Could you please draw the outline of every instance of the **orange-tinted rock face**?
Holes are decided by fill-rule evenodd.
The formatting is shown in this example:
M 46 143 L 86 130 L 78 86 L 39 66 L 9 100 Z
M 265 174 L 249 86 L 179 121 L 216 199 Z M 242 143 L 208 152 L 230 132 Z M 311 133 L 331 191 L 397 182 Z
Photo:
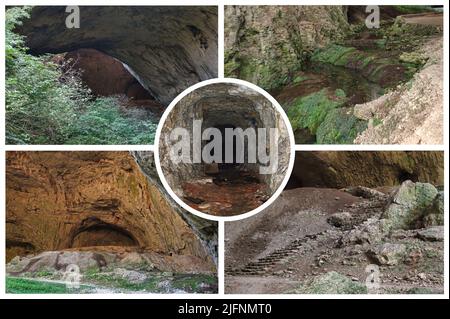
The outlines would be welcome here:
M 73 248 L 77 249 L 95 246 L 111 246 L 132 247 L 167 255 L 183 255 L 199 257 L 209 264 L 214 265 L 203 245 L 194 232 L 176 212 L 158 188 L 145 177 L 129 152 L 7 152 L 6 182 L 6 224 L 7 260 L 15 256 L 38 252 Z
M 81 49 L 64 54 L 64 59 L 68 62 L 71 67 L 81 70 L 82 81 L 91 89 L 94 94 L 104 96 L 123 94 L 129 97 L 137 100 L 148 99 L 152 99 L 152 97 L 126 69 L 121 62 L 108 55 L 94 49 Z

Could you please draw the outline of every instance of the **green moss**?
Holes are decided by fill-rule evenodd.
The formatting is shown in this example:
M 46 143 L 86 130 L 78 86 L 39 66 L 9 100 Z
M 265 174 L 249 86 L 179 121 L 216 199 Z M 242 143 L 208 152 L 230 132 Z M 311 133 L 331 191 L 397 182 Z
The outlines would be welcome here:
M 296 76 L 293 81 L 294 84 L 298 84 L 309 79 L 308 78 L 307 76 L 298 75 L 300 76 Z
M 106 287 L 128 291 L 144 291 L 154 293 L 167 293 L 174 289 L 182 290 L 188 292 L 194 293 L 205 292 L 211 292 L 211 286 L 217 285 L 217 277 L 212 275 L 200 274 L 182 274 L 162 273 L 158 272 L 152 273 L 146 273 L 147 278 L 141 282 L 133 282 L 113 272 L 102 272 L 95 268 L 86 271 L 83 275 L 83 281 L 90 282 Z
M 339 98 L 345 98 L 346 96 L 346 94 L 344 90 L 340 89 L 336 89 L 335 91 L 335 95 Z
M 352 47 L 346 47 L 334 44 L 332 44 L 324 49 L 318 50 L 312 55 L 311 60 L 314 62 L 329 63 L 333 65 L 343 65 L 346 60 L 346 56 L 350 53 L 355 51 L 356 49 Z
M 383 122 L 381 119 L 375 118 L 373 120 L 373 125 L 376 126 L 381 125 Z
M 332 100 L 328 95 L 328 89 L 322 89 L 322 90 L 311 94 L 307 96 L 296 99 L 289 108 L 287 113 L 294 131 L 298 129 L 308 129 L 314 136 L 318 128 L 324 120 L 328 112 L 343 105 L 345 98 L 334 96 Z
M 400 55 L 399 60 L 404 63 L 407 64 L 411 65 L 414 67 L 420 67 L 426 63 L 428 59 L 422 54 L 418 52 L 405 52 Z
M 338 109 L 333 109 L 328 112 L 324 120 L 317 129 L 317 144 L 351 144 L 358 134 L 367 128 L 367 122 L 359 119 L 352 115 L 351 108 L 336 108 Z
M 226 77 L 236 77 L 239 71 L 240 65 L 240 64 L 235 58 L 235 52 L 228 50 L 226 50 L 224 54 L 224 73 Z

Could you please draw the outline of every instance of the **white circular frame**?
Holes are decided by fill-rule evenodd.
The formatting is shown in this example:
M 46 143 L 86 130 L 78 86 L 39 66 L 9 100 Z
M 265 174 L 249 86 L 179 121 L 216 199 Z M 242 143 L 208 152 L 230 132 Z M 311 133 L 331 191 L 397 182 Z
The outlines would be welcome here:
M 285 112 L 278 102 L 267 92 L 256 85 L 246 81 L 232 78 L 217 78 L 200 82 L 188 88 L 178 95 L 169 105 L 164 112 L 158 125 L 155 136 L 154 151 L 154 158 L 157 172 L 164 187 L 171 197 L 182 207 L 189 212 L 199 217 L 210 220 L 219 221 L 235 221 L 247 218 L 260 212 L 265 209 L 275 201 L 284 189 L 291 175 L 293 169 L 295 156 L 295 143 L 293 131 L 289 120 Z M 190 93 L 199 88 L 217 83 L 231 83 L 245 86 L 256 91 L 268 99 L 280 114 L 286 126 L 288 132 L 290 145 L 290 151 L 289 162 L 287 170 L 281 184 L 268 200 L 258 207 L 248 212 L 242 214 L 230 216 L 217 216 L 201 212 L 193 208 L 184 202 L 171 188 L 166 179 L 162 170 L 159 155 L 159 144 L 161 132 L 167 117 L 180 100 Z

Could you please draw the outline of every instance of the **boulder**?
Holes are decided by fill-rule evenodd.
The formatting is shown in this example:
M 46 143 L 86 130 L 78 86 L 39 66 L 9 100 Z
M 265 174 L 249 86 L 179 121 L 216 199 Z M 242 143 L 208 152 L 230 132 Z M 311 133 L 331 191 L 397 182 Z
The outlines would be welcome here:
M 336 213 L 327 218 L 327 222 L 332 225 L 336 227 L 341 227 L 346 225 L 349 224 L 352 218 L 352 215 L 348 212 L 339 212 L 341 213 Z
M 400 187 L 390 198 L 390 204 L 384 212 L 382 216 L 386 230 L 401 229 L 411 229 L 423 227 L 425 223 L 434 223 L 434 220 L 439 220 L 439 217 L 429 217 L 432 215 L 438 216 L 440 213 L 435 211 L 434 201 L 438 193 L 437 189 L 432 185 L 428 183 L 414 183 L 410 181 L 405 181 Z
M 418 230 L 417 237 L 425 241 L 444 241 L 444 226 L 434 226 L 432 227 L 426 228 L 422 230 Z
M 385 265 L 389 266 L 396 265 L 404 258 L 406 251 L 406 246 L 402 244 L 384 243 L 373 247 L 368 250 L 367 255 L 379 265 Z

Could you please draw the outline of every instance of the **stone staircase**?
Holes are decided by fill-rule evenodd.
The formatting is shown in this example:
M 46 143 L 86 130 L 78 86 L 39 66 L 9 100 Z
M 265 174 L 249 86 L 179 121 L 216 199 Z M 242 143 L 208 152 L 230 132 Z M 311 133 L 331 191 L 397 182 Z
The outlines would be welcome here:
M 240 268 L 225 267 L 225 274 L 231 276 L 259 276 L 272 274 L 275 267 L 294 255 L 299 255 L 303 252 L 304 244 L 309 241 L 314 242 L 320 241 L 328 231 L 329 230 L 307 235 L 301 238 L 298 238 L 291 242 L 286 246 L 276 250 L 266 256 L 250 262 Z M 343 226 L 339 229 L 342 231 L 347 231 L 351 229 L 355 226 L 363 222 L 372 216 L 376 216 L 381 211 L 385 204 L 387 199 L 385 195 L 377 197 L 373 196 L 371 201 L 362 202 L 347 208 L 346 210 L 350 212 L 353 216 L 351 224 Z M 360 212 L 364 210 L 364 214 Z
M 323 233 L 316 233 L 318 234 L 306 235 L 305 237 L 297 239 L 293 241 L 283 248 L 278 249 L 274 251 L 268 255 L 251 262 L 240 268 L 226 268 L 225 272 L 227 276 L 228 275 L 236 276 L 240 275 L 251 276 L 257 276 L 267 274 L 269 274 L 274 267 L 290 257 L 298 254 L 303 246 L 307 241 L 317 239 L 315 238 Z

